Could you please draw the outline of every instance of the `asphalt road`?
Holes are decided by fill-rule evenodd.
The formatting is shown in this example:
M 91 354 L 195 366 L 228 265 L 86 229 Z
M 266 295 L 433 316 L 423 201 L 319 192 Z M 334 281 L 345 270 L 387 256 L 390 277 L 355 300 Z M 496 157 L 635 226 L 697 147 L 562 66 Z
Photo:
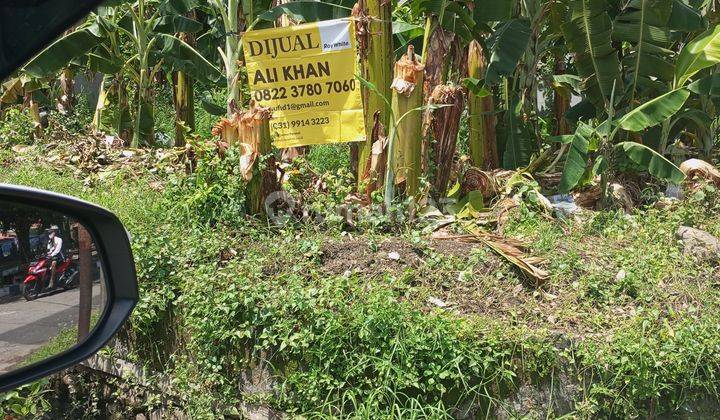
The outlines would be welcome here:
M 0 305 L 0 373 L 6 372 L 33 352 L 44 345 L 61 331 L 76 326 L 79 313 L 79 290 L 75 288 L 70 290 L 43 295 L 35 300 L 28 302 L 21 298 L 16 301 Z M 100 303 L 100 287 L 97 282 L 93 287 L 92 310 L 96 310 Z

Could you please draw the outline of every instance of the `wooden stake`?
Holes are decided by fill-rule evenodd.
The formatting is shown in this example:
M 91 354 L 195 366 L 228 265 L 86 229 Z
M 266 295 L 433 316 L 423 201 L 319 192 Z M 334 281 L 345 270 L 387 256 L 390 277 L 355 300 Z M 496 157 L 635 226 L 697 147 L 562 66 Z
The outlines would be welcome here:
M 77 341 L 80 343 L 88 336 L 90 329 L 91 308 L 92 298 L 92 280 L 93 274 L 91 248 L 92 243 L 92 239 L 89 233 L 82 225 L 78 224 L 79 260 L 79 306 L 78 329 Z

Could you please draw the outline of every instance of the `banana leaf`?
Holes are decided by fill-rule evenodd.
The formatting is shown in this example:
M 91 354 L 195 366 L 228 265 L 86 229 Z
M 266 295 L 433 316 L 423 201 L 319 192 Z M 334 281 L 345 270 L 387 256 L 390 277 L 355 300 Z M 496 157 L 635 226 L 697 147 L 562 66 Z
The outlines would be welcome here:
M 424 31 L 424 26 L 401 21 L 392 21 L 392 31 L 394 35 L 403 34 L 410 34 L 410 37 L 415 38 L 423 35 Z
M 104 37 L 100 28 L 97 24 L 94 24 L 66 35 L 55 41 L 26 64 L 23 70 L 25 73 L 34 77 L 46 77 L 54 74 L 69 64 L 72 60 L 89 52 L 103 41 Z
M 676 114 L 683 106 L 690 95 L 689 91 L 685 89 L 677 89 L 655 98 L 632 110 L 618 120 L 618 125 L 625 130 L 638 132 L 661 123 Z
M 478 25 L 474 18 L 471 10 L 467 8 L 467 3 L 455 0 L 417 0 L 407 3 L 411 9 L 411 13 L 415 16 L 426 16 L 433 15 L 442 17 L 440 24 L 442 28 L 458 36 L 467 42 L 483 35 L 478 31 L 481 26 L 484 30 L 485 24 Z
M 561 27 L 568 47 L 575 55 L 575 65 L 580 76 L 584 79 L 583 90 L 598 110 L 604 111 L 611 96 L 614 84 L 621 87 L 618 55 L 612 43 L 613 24 L 608 13 L 609 8 L 606 0 L 574 0 L 572 4 L 571 18 Z
M 705 25 L 703 18 L 699 11 L 679 0 L 673 0 L 672 9 L 668 24 L 669 29 L 678 31 L 691 32 L 703 29 Z
M 681 170 L 671 162 L 658 153 L 648 147 L 638 143 L 632 142 L 621 142 L 615 146 L 624 151 L 627 156 L 635 163 L 648 171 L 652 175 L 660 179 L 666 180 L 679 185 L 686 177 Z
M 491 86 L 499 82 L 503 76 L 508 76 L 513 74 L 517 66 L 518 62 L 527 49 L 531 34 L 530 21 L 527 19 L 514 19 L 500 24 L 488 41 L 491 53 L 490 61 L 486 71 L 485 80 L 486 85 Z
M 591 101 L 584 99 L 576 104 L 572 106 L 565 112 L 564 117 L 567 120 L 574 123 L 581 120 L 586 120 L 590 119 L 595 118 L 597 114 L 597 110 Z
M 94 52 L 92 52 L 87 55 L 86 67 L 93 71 L 105 74 L 115 74 L 120 72 L 124 64 L 123 58 L 121 57 L 111 55 L 105 48 L 99 48 Z
M 705 154 L 708 156 L 713 146 L 714 140 L 710 129 L 713 121 L 712 117 L 702 110 L 693 108 L 686 108 L 675 116 L 670 126 L 668 138 L 675 138 L 684 130 L 693 130 L 697 135 L 697 140 L 703 148 Z
M 392 22 L 392 29 L 394 37 L 393 45 L 395 49 L 395 56 L 399 58 L 402 54 L 406 52 L 408 44 L 412 44 L 416 46 L 416 51 L 420 51 L 423 47 L 420 45 L 415 45 L 417 43 L 421 44 L 422 39 L 424 35 L 424 27 L 422 26 L 400 21 Z
M 671 43 L 670 31 L 667 27 L 672 7 L 672 0 L 633 0 L 615 20 L 612 37 L 614 41 L 625 42 L 631 46 L 630 53 L 623 58 L 623 63 L 628 68 L 631 78 L 629 94 L 630 98 L 634 98 L 638 90 L 640 78 L 651 79 L 660 79 L 667 82 L 671 82 L 674 74 L 671 57 L 672 51 L 667 49 Z
M 477 78 L 468 77 L 461 81 L 462 85 L 469 89 L 467 90 L 478 97 L 486 97 L 492 95 L 492 92 L 485 87 L 484 80 L 476 79 Z
M 510 99 L 509 109 L 505 111 L 503 121 L 505 125 L 499 128 L 499 137 L 504 139 L 503 163 L 503 167 L 507 169 L 515 169 L 526 166 L 530 161 L 533 150 L 533 143 L 530 135 L 523 125 L 519 117 L 523 104 L 514 97 Z
M 201 105 L 203 109 L 207 112 L 212 115 L 218 116 L 222 116 L 226 114 L 227 110 L 225 106 L 221 106 L 216 104 L 212 99 L 209 94 L 201 98 Z
M 153 31 L 162 33 L 173 34 L 181 32 L 192 33 L 200 32 L 203 28 L 203 24 L 196 20 L 180 15 L 175 15 L 171 16 L 163 16 L 158 19 L 153 29 Z
M 516 0 L 475 0 L 473 13 L 475 22 L 494 22 L 509 20 L 513 15 L 516 3 Z
M 455 1 L 453 1 L 448 3 L 443 13 L 443 18 L 441 24 L 443 28 L 455 34 L 468 43 L 477 37 L 482 36 L 482 34 L 476 30 L 476 25 L 471 14 L 467 9 L 466 4 Z
M 165 34 L 157 34 L 159 51 L 159 56 L 163 58 L 165 62 L 171 65 L 175 71 L 183 71 L 187 73 L 197 80 L 205 80 L 211 82 L 217 82 L 223 75 L 221 71 L 215 66 L 204 58 L 200 53 L 191 46 L 173 35 Z
M 572 141 L 568 152 L 560 183 L 558 188 L 560 193 L 566 193 L 572 190 L 581 180 L 587 169 L 589 157 L 589 137 L 593 135 L 593 128 L 584 123 L 579 122 L 575 133 L 572 137 Z
M 675 81 L 676 79 L 675 87 L 683 87 L 687 81 L 699 71 L 720 63 L 720 24 L 714 28 L 710 29 L 684 46 L 679 55 L 676 64 Z
M 295 1 L 276 6 L 260 14 L 257 18 L 264 21 L 273 22 L 284 14 L 296 21 L 310 22 L 335 19 L 347 17 L 351 14 L 351 8 L 342 5 L 317 1 Z
M 709 96 L 716 97 L 720 96 L 720 74 L 712 74 L 714 75 L 707 76 L 694 82 L 690 83 L 687 87 L 687 89 L 699 95 Z
M 240 0 L 241 4 L 240 10 L 244 13 L 245 19 L 249 22 L 254 22 L 260 13 L 271 9 L 275 3 L 271 0 Z M 228 0 L 223 0 L 222 3 L 224 3 Z
M 163 0 L 160 5 L 159 8 L 163 15 L 181 15 L 190 11 L 198 7 L 200 2 L 197 0 Z
M 571 74 L 560 74 L 558 75 L 553 75 L 552 78 L 554 83 L 558 85 L 565 86 L 571 89 L 576 93 L 580 93 L 580 87 L 583 79 L 578 76 Z

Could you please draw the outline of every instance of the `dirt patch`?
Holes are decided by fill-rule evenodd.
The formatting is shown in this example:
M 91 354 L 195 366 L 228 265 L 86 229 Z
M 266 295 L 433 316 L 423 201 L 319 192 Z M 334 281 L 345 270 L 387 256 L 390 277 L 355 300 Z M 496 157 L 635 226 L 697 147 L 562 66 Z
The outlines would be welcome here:
M 502 259 L 479 243 L 450 239 L 435 239 L 417 244 L 395 238 L 374 242 L 365 238 L 355 238 L 325 244 L 320 261 L 323 271 L 333 275 L 346 275 L 352 273 L 368 279 L 377 279 L 389 275 L 398 276 L 411 272 L 410 289 L 402 291 L 401 299 L 409 298 L 419 301 L 426 310 L 436 309 L 439 304 L 447 304 L 447 308 L 461 315 L 481 314 L 501 318 L 509 314 L 527 310 L 531 301 L 534 305 L 533 289 L 506 278 L 498 278 L 498 273 L 512 271 Z M 470 259 L 474 249 L 486 249 L 482 258 Z M 430 260 L 438 257 L 456 259 L 438 265 L 437 261 L 431 264 Z
M 370 241 L 364 238 L 356 238 L 328 243 L 323 247 L 321 259 L 322 269 L 332 275 L 342 275 L 349 272 L 371 277 L 387 274 L 400 274 L 408 269 L 416 269 L 422 266 L 424 259 L 434 252 L 450 256 L 467 257 L 472 250 L 481 245 L 466 242 L 445 240 L 435 240 L 418 245 L 398 239 L 388 239 L 376 242 Z
M 418 244 L 395 238 L 389 238 L 375 242 L 366 238 L 353 238 L 328 243 L 323 247 L 320 262 L 322 270 L 331 275 L 355 274 L 367 279 L 380 279 L 387 275 L 398 276 L 408 273 L 409 287 L 399 289 L 399 300 L 410 299 L 419 303 L 424 310 L 430 311 L 442 308 L 462 316 L 482 316 L 506 324 L 522 324 L 532 329 L 543 328 L 565 335 L 577 336 L 586 333 L 573 313 L 565 313 L 568 307 L 574 307 L 576 294 L 565 292 L 566 285 L 551 284 L 539 289 L 527 282 L 522 274 L 482 244 L 454 239 L 434 239 Z M 480 257 L 471 258 L 473 250 L 485 250 Z M 438 264 L 437 257 L 453 259 Z
M 581 280 L 593 274 L 589 269 L 593 263 L 606 268 L 608 279 L 599 279 L 611 283 L 622 267 L 618 266 L 596 246 L 600 239 L 596 238 L 580 245 L 559 241 L 554 252 L 555 258 L 567 259 L 566 254 L 574 252 L 581 261 L 570 272 L 558 273 L 543 287 L 536 287 L 524 277 L 522 273 L 482 244 L 453 239 L 434 239 L 417 244 L 396 237 L 376 241 L 363 237 L 331 242 L 325 244 L 320 258 L 321 270 L 332 275 L 354 274 L 368 280 L 381 280 L 389 275 L 403 278 L 397 285 L 398 300 L 413 300 L 425 311 L 445 310 L 464 317 L 479 316 L 495 323 L 506 325 L 521 325 L 532 330 L 543 330 L 569 338 L 602 340 L 611 335 L 614 329 L 629 322 L 637 313 L 637 301 L 627 296 L 618 296 L 608 303 L 583 301 L 585 290 Z M 689 304 L 684 301 L 685 293 L 663 297 L 664 304 L 682 304 L 680 311 Z M 630 246 L 621 241 L 621 246 Z

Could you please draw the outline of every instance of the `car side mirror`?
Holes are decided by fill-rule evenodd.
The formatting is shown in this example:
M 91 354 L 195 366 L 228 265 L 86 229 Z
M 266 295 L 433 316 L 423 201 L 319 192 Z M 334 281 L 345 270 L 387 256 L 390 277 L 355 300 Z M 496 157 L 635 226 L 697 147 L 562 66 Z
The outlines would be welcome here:
M 118 218 L 107 210 L 78 199 L 30 188 L 0 184 L 0 392 L 10 389 L 81 362 L 96 352 L 111 339 L 127 319 L 138 300 L 136 274 L 128 235 Z

